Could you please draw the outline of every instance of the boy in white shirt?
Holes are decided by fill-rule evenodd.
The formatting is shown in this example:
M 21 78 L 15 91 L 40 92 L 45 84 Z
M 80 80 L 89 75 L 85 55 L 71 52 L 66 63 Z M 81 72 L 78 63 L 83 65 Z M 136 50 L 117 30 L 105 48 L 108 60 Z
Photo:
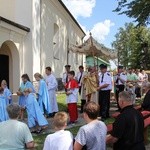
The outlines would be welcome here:
M 70 131 L 65 131 L 64 129 L 66 128 L 68 119 L 68 115 L 64 112 L 59 112 L 55 114 L 53 122 L 54 127 L 56 131 L 55 133 L 51 134 L 46 137 L 43 150 L 73 150 L 73 136 Z

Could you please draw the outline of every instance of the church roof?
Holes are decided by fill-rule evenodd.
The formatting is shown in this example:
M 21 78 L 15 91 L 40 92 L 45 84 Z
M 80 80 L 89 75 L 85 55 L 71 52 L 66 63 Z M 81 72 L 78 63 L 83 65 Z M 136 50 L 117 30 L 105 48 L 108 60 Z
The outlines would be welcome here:
M 0 21 L 6 22 L 7 23 L 18 28 L 27 32 L 30 32 L 30 28 L 27 27 L 12 21 L 0 16 Z

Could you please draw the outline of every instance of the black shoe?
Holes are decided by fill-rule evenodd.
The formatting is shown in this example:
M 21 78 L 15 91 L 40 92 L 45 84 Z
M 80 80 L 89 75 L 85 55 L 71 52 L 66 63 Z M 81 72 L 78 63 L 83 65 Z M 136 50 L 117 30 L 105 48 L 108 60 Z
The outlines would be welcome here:
M 50 113 L 48 116 L 51 118 L 54 117 L 54 113 Z
M 31 131 L 31 133 L 36 133 L 37 131 L 38 130 L 35 130 Z
M 53 117 L 54 117 L 57 112 L 53 112 Z
M 38 129 L 36 132 L 36 134 L 40 134 L 42 131 L 42 129 Z
M 80 111 L 81 115 L 83 112 L 81 109 Z

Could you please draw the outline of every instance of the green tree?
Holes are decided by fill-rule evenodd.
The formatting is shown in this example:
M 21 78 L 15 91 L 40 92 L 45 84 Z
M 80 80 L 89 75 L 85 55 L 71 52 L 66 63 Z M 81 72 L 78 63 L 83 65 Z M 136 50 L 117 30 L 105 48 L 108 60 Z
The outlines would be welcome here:
M 150 23 L 150 0 L 118 0 L 118 7 L 113 11 L 118 12 L 120 13 L 118 14 L 126 14 L 128 17 L 136 19 L 134 20 L 137 21 L 139 25 L 145 25 Z
M 150 44 L 150 29 L 142 26 L 136 27 L 131 23 L 127 24 L 126 22 L 125 27 L 121 27 L 115 37 L 116 37 L 116 39 L 113 43 L 114 48 L 118 51 L 118 58 L 119 64 L 121 64 L 125 66 L 125 67 L 140 68 L 146 69 L 150 69 L 150 60 L 149 55 L 150 57 L 149 47 L 148 47 Z

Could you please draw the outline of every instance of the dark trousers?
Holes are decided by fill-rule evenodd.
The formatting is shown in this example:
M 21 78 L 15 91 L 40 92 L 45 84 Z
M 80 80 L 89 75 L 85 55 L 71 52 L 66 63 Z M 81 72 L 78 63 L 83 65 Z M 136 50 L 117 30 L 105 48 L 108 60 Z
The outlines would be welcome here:
M 81 108 L 80 113 L 83 113 L 83 108 L 86 103 L 86 100 L 82 99 L 81 100 Z
M 79 95 L 81 95 L 81 86 L 79 86 Z
M 138 85 L 135 89 L 135 91 L 136 97 L 141 98 L 141 87 L 139 86 Z
M 106 90 L 104 91 L 100 90 L 99 93 L 99 99 L 100 111 L 100 115 L 102 118 L 106 118 L 109 117 L 110 102 L 110 90 Z
M 119 98 L 119 93 L 123 91 L 124 91 L 125 86 L 123 85 L 116 85 L 116 91 L 115 95 L 116 95 L 117 106 L 120 111 L 121 109 L 118 102 Z

